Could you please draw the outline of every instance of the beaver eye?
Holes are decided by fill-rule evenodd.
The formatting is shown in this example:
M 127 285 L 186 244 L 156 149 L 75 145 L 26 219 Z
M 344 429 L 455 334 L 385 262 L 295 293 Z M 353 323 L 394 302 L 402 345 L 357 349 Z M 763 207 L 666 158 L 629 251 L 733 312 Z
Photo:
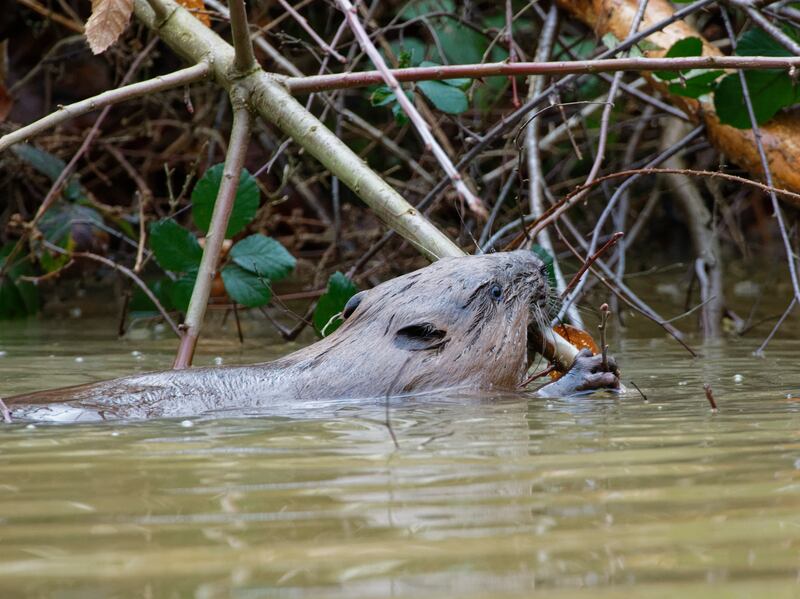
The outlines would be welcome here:
M 497 300 L 501 299 L 502 295 L 502 288 L 499 284 L 494 284 L 490 287 L 489 292 L 490 296 L 494 299 Z
M 543 278 L 547 278 L 547 265 L 543 264 L 541 265 L 539 269 L 540 274 Z

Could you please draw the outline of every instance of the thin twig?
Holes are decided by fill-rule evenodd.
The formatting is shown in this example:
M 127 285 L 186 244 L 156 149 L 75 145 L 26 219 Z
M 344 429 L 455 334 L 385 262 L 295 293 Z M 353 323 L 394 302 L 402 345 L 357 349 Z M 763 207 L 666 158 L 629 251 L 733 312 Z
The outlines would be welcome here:
M 57 111 L 46 116 L 41 119 L 5 135 L 0 138 L 0 153 L 15 144 L 26 140 L 67 121 L 82 115 L 111 105 L 179 87 L 204 78 L 208 75 L 210 69 L 207 63 L 199 63 L 189 67 L 145 81 L 123 86 L 65 106 L 60 106 Z
M 493 76 L 521 76 L 555 74 L 595 74 L 605 72 L 710 69 L 762 70 L 773 69 L 788 70 L 800 67 L 800 57 L 740 56 L 704 56 L 702 57 L 660 58 L 632 57 L 628 58 L 541 62 L 502 62 L 387 69 L 388 74 L 399 82 L 411 82 L 465 78 L 480 79 Z M 386 82 L 384 73 L 380 70 L 348 72 L 301 77 L 290 77 L 285 79 L 285 84 L 293 94 L 300 94 L 370 86 Z
M 706 398 L 712 409 L 712 412 L 717 412 L 718 410 L 717 405 L 714 398 L 713 391 L 711 387 L 707 382 L 703 386 L 705 393 Z
M 639 393 L 642 397 L 645 402 L 649 402 L 648 398 L 642 391 L 636 383 L 632 380 L 628 381 Z
M 624 236 L 624 232 L 616 232 L 608 239 L 604 245 L 588 258 L 583 263 L 581 267 L 573 277 L 569 284 L 565 288 L 561 295 L 562 301 L 578 283 L 583 275 L 598 259 L 601 256 Z
M 610 313 L 609 307 L 607 303 L 603 303 L 600 307 L 601 322 L 598 327 L 600 336 L 600 344 L 602 355 L 602 361 L 601 363 L 603 371 L 608 371 L 608 346 L 606 342 L 607 329 L 607 325 Z
M 387 66 L 377 49 L 370 39 L 359 19 L 355 8 L 349 0 L 337 0 L 338 5 L 345 15 L 349 25 L 360 45 L 377 68 L 381 76 L 381 80 L 392 90 L 396 99 L 417 130 L 425 145 L 434 155 L 453 185 L 472 211 L 485 219 L 488 215 L 482 201 L 470 191 L 450 159 L 431 133 L 429 127 Z
M 177 325 L 155 295 L 139 276 L 130 269 L 110 259 L 91 252 L 71 252 L 44 240 L 41 242 L 49 249 L 55 252 L 66 256 L 71 259 L 78 258 L 83 258 L 98 262 L 110 267 L 115 270 L 119 271 L 133 281 L 142 291 L 154 305 L 164 319 L 170 326 L 177 336 L 181 338 L 181 333 Z
M 314 30 L 308 23 L 308 21 L 285 0 L 277 0 L 286 11 L 309 35 L 320 48 L 327 54 L 332 56 L 342 63 L 346 63 L 346 58 L 325 42 Z

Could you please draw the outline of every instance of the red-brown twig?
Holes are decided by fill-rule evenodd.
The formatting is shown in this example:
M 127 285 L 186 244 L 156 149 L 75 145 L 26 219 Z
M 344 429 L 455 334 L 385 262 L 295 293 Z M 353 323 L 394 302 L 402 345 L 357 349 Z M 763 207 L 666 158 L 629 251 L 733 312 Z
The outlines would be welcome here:
M 606 243 L 587 259 L 565 288 L 561 295 L 561 299 L 565 298 L 569 292 L 573 289 L 586 271 L 593 265 L 596 260 L 612 247 L 624 236 L 624 232 L 616 232 L 608 239 Z
M 542 371 L 534 374 L 529 377 L 519 385 L 520 388 L 524 388 L 526 387 L 535 380 L 543 377 L 548 375 L 556 370 L 558 368 L 554 363 Z
M 711 407 L 713 412 L 717 412 L 718 408 L 713 395 L 713 391 L 710 385 L 706 383 L 703 387 L 705 391 L 706 398 L 709 403 Z
M 463 78 L 481 78 L 493 76 L 518 76 L 552 74 L 593 74 L 602 72 L 707 69 L 727 69 L 752 70 L 800 68 L 800 57 L 736 56 L 705 56 L 701 57 L 667 58 L 650 58 L 638 57 L 630 58 L 541 62 L 505 62 L 458 65 L 444 65 L 432 67 L 416 67 L 400 69 L 387 69 L 390 75 L 399 82 L 409 82 Z M 290 77 L 284 80 L 291 93 L 297 94 L 367 86 L 383 83 L 385 78 L 380 70 L 374 70 L 302 77 Z

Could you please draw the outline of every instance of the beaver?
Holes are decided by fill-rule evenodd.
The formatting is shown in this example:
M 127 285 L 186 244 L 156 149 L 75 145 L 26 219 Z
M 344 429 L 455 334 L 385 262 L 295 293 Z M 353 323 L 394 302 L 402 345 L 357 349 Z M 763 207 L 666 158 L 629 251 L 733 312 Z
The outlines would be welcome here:
M 533 346 L 539 331 L 547 329 L 550 294 L 544 263 L 530 251 L 511 252 L 443 259 L 421 269 L 390 280 L 353 296 L 342 311 L 343 323 L 332 335 L 275 361 L 253 365 L 209 367 L 138 374 L 112 380 L 17 396 L 6 400 L 13 417 L 38 420 L 80 421 L 119 418 L 183 417 L 226 408 L 260 408 L 281 400 L 326 399 L 361 399 L 402 395 L 449 388 L 480 390 L 519 390 L 539 348 Z M 603 371 L 600 357 L 584 351 L 563 377 L 536 390 L 540 396 L 562 396 L 595 389 L 619 387 L 618 371 L 612 358 Z

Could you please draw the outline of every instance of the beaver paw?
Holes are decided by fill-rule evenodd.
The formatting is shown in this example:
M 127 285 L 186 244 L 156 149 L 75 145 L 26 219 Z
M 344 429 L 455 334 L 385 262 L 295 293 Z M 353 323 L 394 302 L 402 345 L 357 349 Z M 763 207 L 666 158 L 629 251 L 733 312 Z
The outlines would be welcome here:
M 559 379 L 540 388 L 537 392 L 541 396 L 550 397 L 566 396 L 589 392 L 600 389 L 620 390 L 619 370 L 613 357 L 607 356 L 607 370 L 603 370 L 602 355 L 594 355 L 587 349 L 583 349 L 579 353 L 570 369 Z

